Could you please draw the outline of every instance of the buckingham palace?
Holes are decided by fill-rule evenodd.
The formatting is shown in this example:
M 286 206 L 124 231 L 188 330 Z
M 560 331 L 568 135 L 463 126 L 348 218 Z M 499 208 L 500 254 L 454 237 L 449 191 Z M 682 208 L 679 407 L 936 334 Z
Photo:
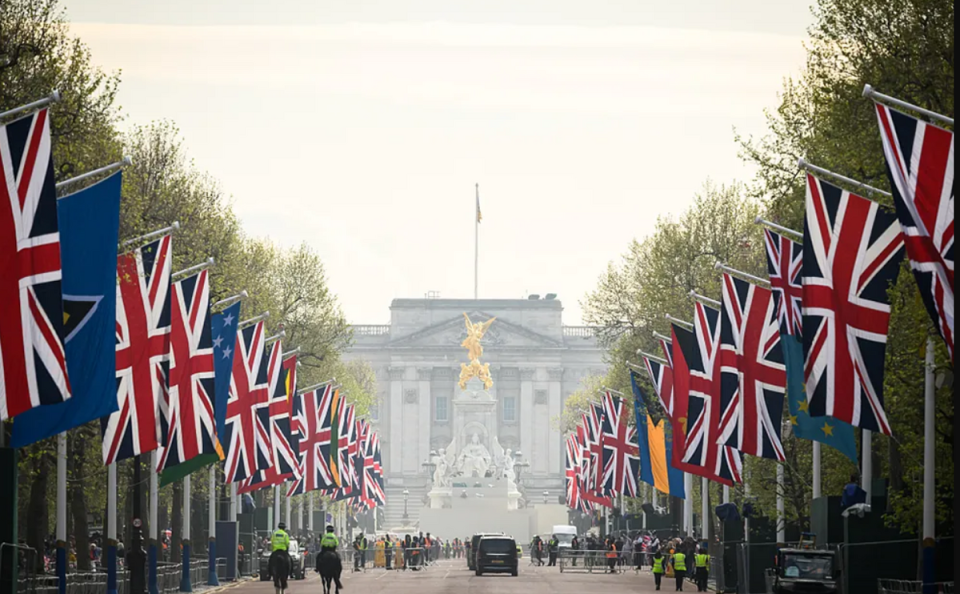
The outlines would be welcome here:
M 579 388 L 582 377 L 606 373 L 604 358 L 591 327 L 563 325 L 561 302 L 551 294 L 542 299 L 535 295 L 525 299 L 394 299 L 390 306 L 390 325 L 353 325 L 354 343 L 344 354 L 345 361 L 364 359 L 377 374 L 378 406 L 370 415 L 380 434 L 388 502 L 386 512 L 387 522 L 395 525 L 403 513 L 403 491 L 407 492 L 410 521 L 415 522 L 429 486 L 429 463 L 431 454 L 451 445 L 457 437 L 454 410 L 461 390 L 458 384 L 462 364 L 470 363 L 462 344 L 468 334 L 465 319 L 489 323 L 482 341 L 484 361 L 494 384 L 487 390 L 496 402 L 492 434 L 478 436 L 488 446 L 520 453 L 529 465 L 520 479 L 527 488 L 560 496 L 564 488 L 565 458 L 559 420 L 565 400 Z

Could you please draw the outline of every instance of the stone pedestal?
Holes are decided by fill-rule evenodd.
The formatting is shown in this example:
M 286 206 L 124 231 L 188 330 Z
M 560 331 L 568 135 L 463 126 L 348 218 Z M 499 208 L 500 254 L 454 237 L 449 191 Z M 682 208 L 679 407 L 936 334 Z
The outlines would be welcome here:
M 430 501 L 430 509 L 448 509 L 452 507 L 452 488 L 446 487 L 447 488 L 442 487 L 440 488 L 434 487 L 428 494 Z
M 479 436 L 480 442 L 492 453 L 493 440 L 498 434 L 497 419 L 497 402 L 493 393 L 495 386 L 489 391 L 485 389 L 481 381 L 475 378 L 469 381 L 466 389 L 458 391 L 453 401 L 453 433 L 456 443 L 456 453 L 462 452 L 475 433 Z
M 514 511 L 519 509 L 519 501 L 521 497 L 521 492 L 514 490 L 512 491 L 508 491 L 507 496 L 507 511 Z

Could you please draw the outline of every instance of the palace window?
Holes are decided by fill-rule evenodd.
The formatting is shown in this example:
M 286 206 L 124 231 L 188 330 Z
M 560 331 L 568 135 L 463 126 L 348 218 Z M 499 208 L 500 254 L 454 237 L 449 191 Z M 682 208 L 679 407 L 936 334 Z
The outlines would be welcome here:
M 445 396 L 437 396 L 435 402 L 435 421 L 440 422 L 448 422 L 448 398 Z
M 506 396 L 502 398 L 503 408 L 502 414 L 504 422 L 516 422 L 517 418 L 516 403 L 516 398 L 512 396 Z

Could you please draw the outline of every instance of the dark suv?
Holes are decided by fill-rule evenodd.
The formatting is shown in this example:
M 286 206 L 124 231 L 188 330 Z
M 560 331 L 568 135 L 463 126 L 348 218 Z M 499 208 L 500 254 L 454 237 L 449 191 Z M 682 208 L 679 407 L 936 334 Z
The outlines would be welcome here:
M 467 556 L 468 570 L 476 570 L 476 555 L 481 538 L 491 536 L 504 536 L 504 533 L 500 532 L 492 532 L 490 533 L 477 533 L 472 536 L 470 546 L 469 553 Z
M 485 536 L 480 539 L 476 554 L 476 565 L 475 574 L 480 577 L 484 572 L 509 573 L 513 576 L 518 576 L 518 558 L 516 541 L 510 536 Z

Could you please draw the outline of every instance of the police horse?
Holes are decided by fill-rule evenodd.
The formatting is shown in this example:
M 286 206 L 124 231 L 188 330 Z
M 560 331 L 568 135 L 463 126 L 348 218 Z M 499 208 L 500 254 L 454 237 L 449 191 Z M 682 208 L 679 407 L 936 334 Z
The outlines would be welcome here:
M 287 582 L 290 571 L 290 557 L 283 551 L 274 551 L 271 555 L 268 564 L 269 573 L 273 578 L 275 589 L 275 594 L 283 594 L 286 590 L 288 586 Z
M 320 573 L 323 586 L 323 594 L 330 594 L 331 584 L 336 586 L 335 592 L 339 594 L 342 585 L 340 581 L 342 570 L 342 563 L 338 554 L 335 551 L 327 550 L 318 553 L 316 561 L 316 569 Z

